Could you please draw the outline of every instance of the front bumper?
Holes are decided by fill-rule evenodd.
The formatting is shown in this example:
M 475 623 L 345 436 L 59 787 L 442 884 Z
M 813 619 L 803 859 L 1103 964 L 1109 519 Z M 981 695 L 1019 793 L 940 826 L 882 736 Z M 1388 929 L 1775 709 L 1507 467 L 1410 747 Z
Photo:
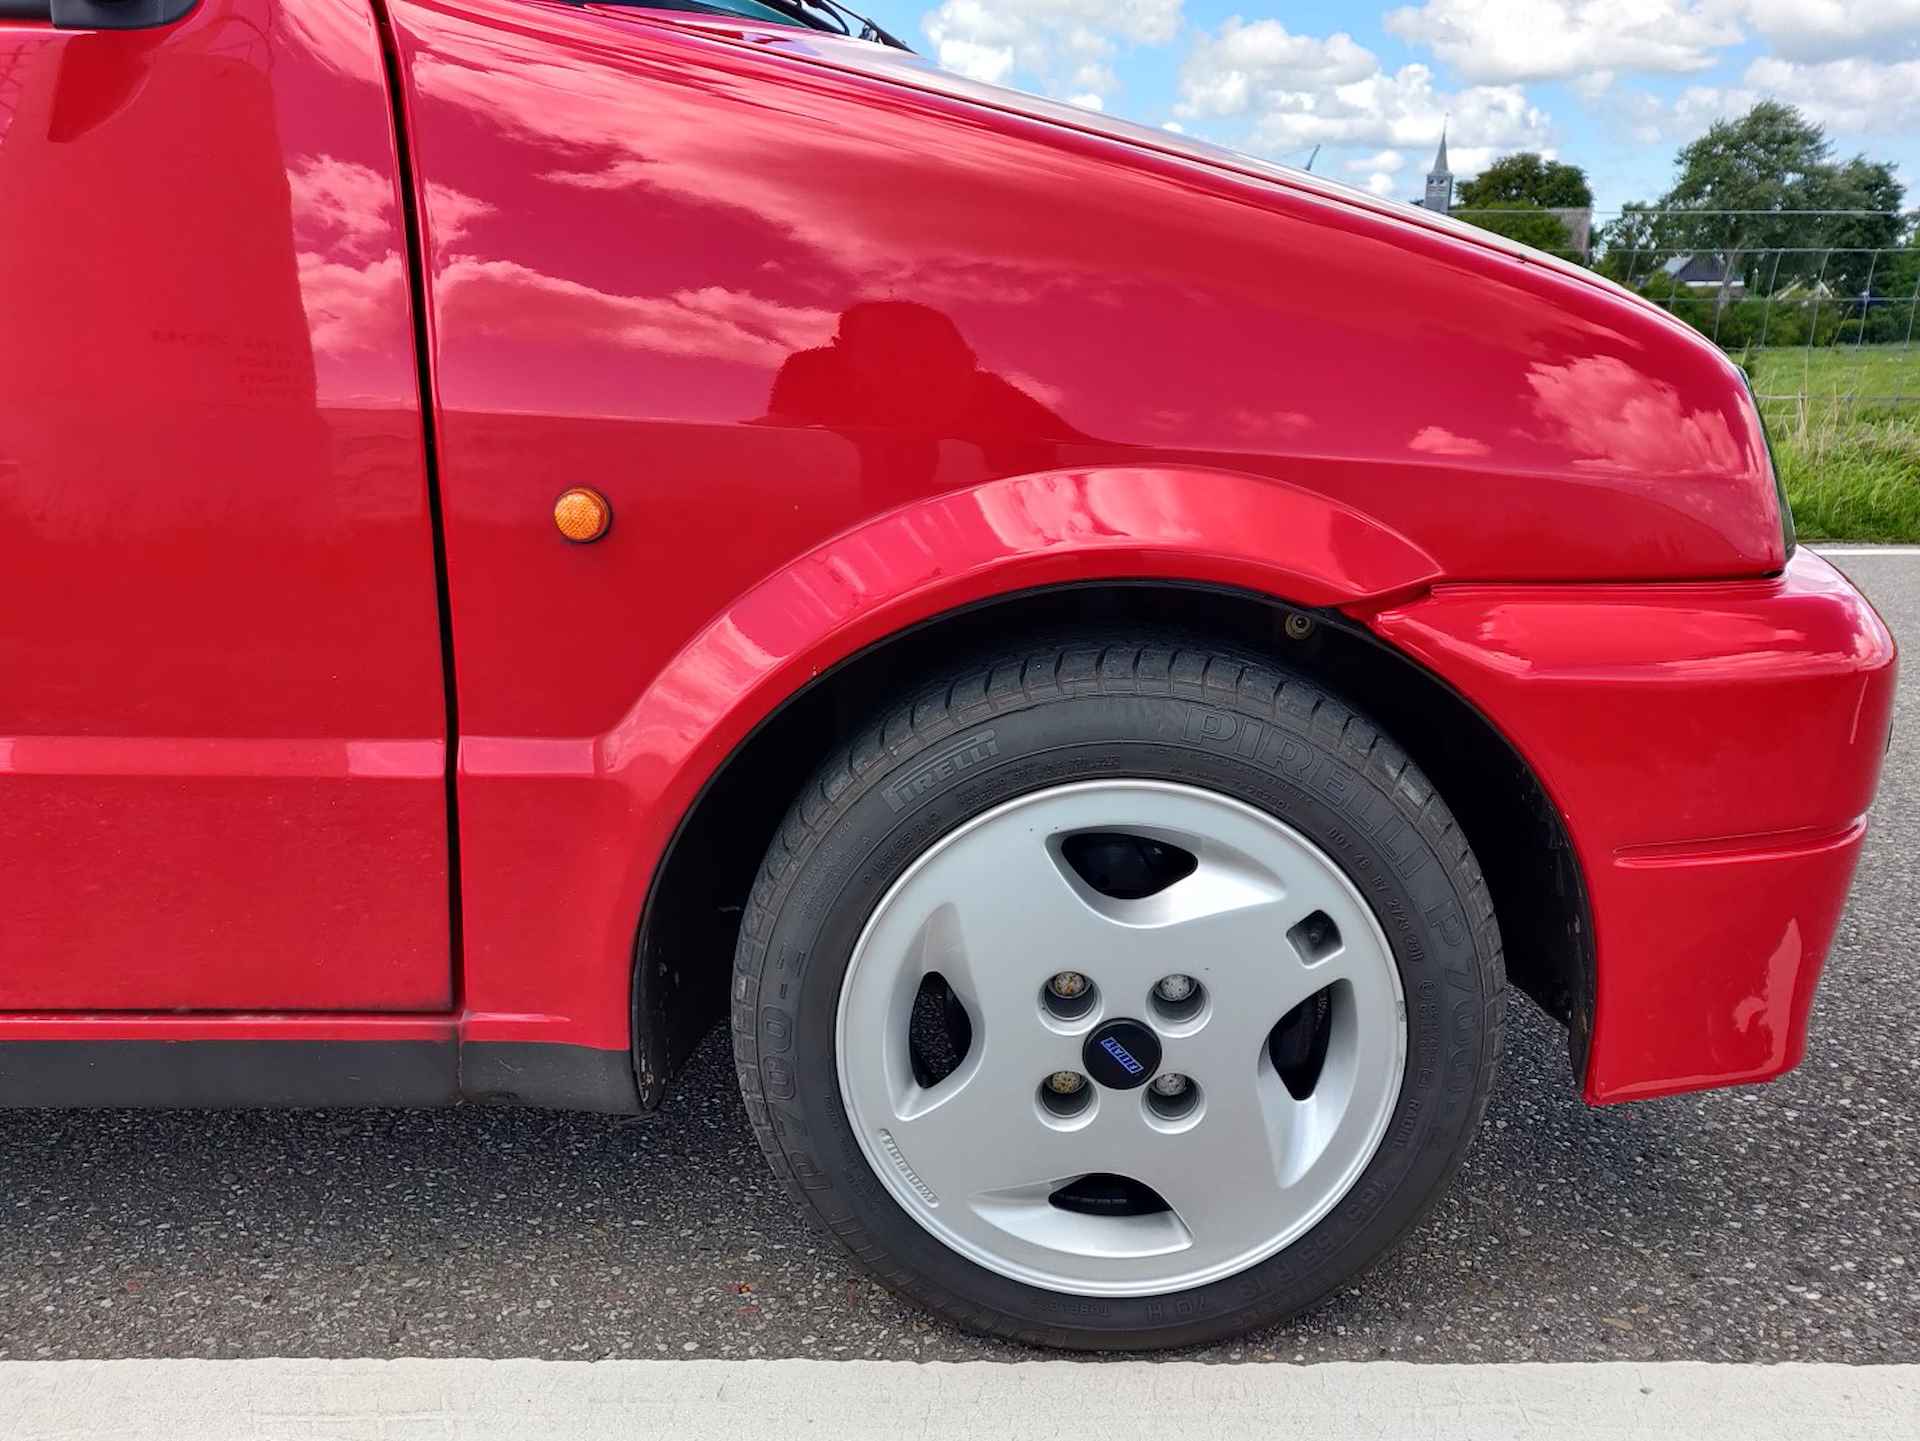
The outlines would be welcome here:
M 1825 561 L 1802 548 L 1778 577 L 1757 581 L 1676 585 L 1442 586 L 1421 601 L 1373 616 L 1374 630 L 1470 698 L 1528 761 L 1563 817 L 1585 877 L 1594 928 L 1594 1014 L 1583 1093 L 1594 1104 L 1773 1078 L 1800 1061 L 1813 992 L 1847 895 L 1889 736 L 1896 666 L 1895 642 L 1869 603 Z

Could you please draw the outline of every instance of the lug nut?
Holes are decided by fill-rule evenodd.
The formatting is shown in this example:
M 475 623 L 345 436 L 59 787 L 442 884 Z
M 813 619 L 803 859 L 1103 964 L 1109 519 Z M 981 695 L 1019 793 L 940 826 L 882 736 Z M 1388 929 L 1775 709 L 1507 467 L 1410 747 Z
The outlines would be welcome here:
M 1154 990 L 1159 999 L 1170 1004 L 1178 1004 L 1187 1000 L 1197 988 L 1197 982 L 1189 975 L 1176 973 L 1164 977 L 1156 983 Z
M 1171 1098 L 1182 1096 L 1187 1092 L 1191 1083 L 1185 1075 L 1175 1072 L 1166 1072 L 1154 1077 L 1150 1084 L 1152 1091 L 1161 1096 Z
M 1046 1084 L 1049 1090 L 1058 1095 L 1067 1096 L 1078 1093 L 1086 1085 L 1086 1077 L 1077 1071 L 1063 1070 L 1052 1073 L 1048 1078 Z
M 1072 1000 L 1084 994 L 1088 987 L 1088 980 L 1084 974 L 1074 971 L 1062 971 L 1052 976 L 1048 983 L 1048 988 L 1053 995 L 1062 1000 Z

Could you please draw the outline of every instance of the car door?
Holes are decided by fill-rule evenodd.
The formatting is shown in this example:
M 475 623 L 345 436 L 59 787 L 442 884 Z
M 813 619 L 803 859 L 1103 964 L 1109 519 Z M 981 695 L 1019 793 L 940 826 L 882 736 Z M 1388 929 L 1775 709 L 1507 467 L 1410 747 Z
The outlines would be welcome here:
M 0 20 L 0 1010 L 412 1010 L 446 1008 L 451 989 L 445 682 L 398 161 L 378 34 L 368 0 L 204 0 L 181 19 L 144 29 L 61 29 L 11 3 Z M 83 22 L 186 7 L 148 0 Z

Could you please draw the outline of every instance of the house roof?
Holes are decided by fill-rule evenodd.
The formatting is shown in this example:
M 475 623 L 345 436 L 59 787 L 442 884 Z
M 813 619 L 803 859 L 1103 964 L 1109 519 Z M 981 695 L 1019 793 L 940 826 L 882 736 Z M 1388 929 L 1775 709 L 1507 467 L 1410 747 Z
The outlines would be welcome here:
M 1728 265 L 1723 257 L 1709 253 L 1683 253 L 1672 256 L 1661 265 L 1661 272 L 1683 283 L 1719 283 L 1727 279 Z

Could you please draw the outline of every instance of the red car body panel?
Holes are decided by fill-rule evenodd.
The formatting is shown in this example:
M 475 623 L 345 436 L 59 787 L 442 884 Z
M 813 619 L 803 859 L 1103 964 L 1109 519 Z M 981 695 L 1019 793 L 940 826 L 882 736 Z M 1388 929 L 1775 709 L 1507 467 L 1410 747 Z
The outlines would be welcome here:
M 1441 587 L 1417 602 L 1376 616 L 1377 631 L 1450 681 L 1498 722 L 1529 762 L 1562 814 L 1583 868 L 1594 917 L 1597 985 L 1586 1094 L 1596 1103 L 1776 1076 L 1801 1060 L 1811 996 L 1847 891 L 1889 734 L 1894 692 L 1894 642 L 1877 614 L 1826 561 L 1800 550 L 1779 578 L 1718 586 L 1620 587 Z
M 1591 898 L 1599 967 L 1586 1093 L 1597 1101 L 1773 1075 L 1798 1059 L 1811 987 L 1840 908 L 1886 732 L 1893 647 L 1864 601 L 1815 559 L 1789 557 L 1763 434 L 1737 372 L 1720 353 L 1637 298 L 1476 231 L 1153 133 L 968 84 L 882 48 L 801 31 L 535 0 L 388 0 L 412 193 L 458 726 L 459 952 L 447 942 L 441 742 L 446 724 L 396 166 L 369 10 L 343 0 L 210 0 L 164 32 L 84 37 L 0 26 L 0 50 L 95 41 L 159 74 L 171 56 L 229 46 L 238 87 L 266 88 L 279 121 L 270 165 L 219 172 L 143 212 L 245 213 L 285 292 L 280 338 L 311 354 L 313 407 L 349 444 L 276 459 L 307 491 L 264 494 L 249 524 L 311 546 L 317 567 L 239 617 L 238 639 L 327 631 L 318 643 L 242 646 L 204 676 L 185 666 L 202 612 L 155 631 L 125 591 L 87 611 L 88 637 L 183 671 L 152 717 L 96 716 L 128 693 L 10 621 L 5 662 L 75 698 L 62 710 L 0 716 L 18 755 L 50 744 L 72 782 L 92 728 L 205 738 L 212 680 L 250 687 L 234 742 L 186 772 L 149 748 L 117 761 L 156 801 L 127 824 L 147 865 L 225 782 L 272 787 L 297 738 L 345 736 L 314 756 L 376 755 L 403 774 L 277 800 L 196 861 L 203 883 L 149 969 L 177 978 L 168 999 L 1 999 L 3 1037 L 560 1043 L 620 1058 L 631 1047 L 634 937 L 669 841 L 724 760 L 808 681 L 902 628 L 995 596 L 1091 579 L 1193 581 L 1344 612 L 1472 700 L 1532 765 L 1571 832 Z M 142 555 L 176 556 L 156 604 L 186 606 L 232 562 L 193 486 L 261 469 L 252 417 L 155 455 L 137 407 L 112 467 L 125 488 L 29 455 L 5 492 L 151 502 Z M 348 956 L 298 999 L 246 1000 L 205 948 L 253 943 L 220 909 L 254 864 L 291 956 Z M 4 260 L 0 300 L 46 330 L 84 311 L 138 371 L 162 360 L 119 311 L 29 290 Z M 555 495 L 583 483 L 610 497 L 614 528 L 588 547 L 563 542 L 547 519 Z M 218 294 L 201 311 L 219 353 L 244 353 L 262 309 Z M 23 563 L 89 573 L 103 555 L 4 537 Z M 86 104 L 179 123 L 137 84 L 131 101 L 82 76 Z M 216 264 L 185 256 L 160 292 L 191 310 Z M 34 181 L 79 206 L 100 192 L 40 157 Z M 7 855 L 36 885 L 62 882 L 25 837 Z M 246 1014 L 157 1018 L 101 1013 L 165 1004 Z M 224 418 L 217 368 L 183 402 Z M 39 399 L 80 427 L 99 394 Z M 437 907 L 439 933 L 402 911 L 399 887 Z M 299 805 L 384 807 L 325 824 Z M 35 147 L 0 134 L 0 177 Z M 285 850 L 297 827 L 325 833 L 297 862 Z
M 0 195 L 8 196 L 0 248 L 0 734 L 0 1010 L 447 1009 L 452 995 L 447 872 L 446 723 L 433 549 L 392 119 L 375 22 L 365 7 L 222 0 L 165 29 L 115 33 L 0 25 Z
M 736 745 L 810 679 L 895 631 L 993 596 L 1053 584 L 1134 577 L 1202 581 L 1303 595 L 1326 606 L 1407 592 L 1435 574 L 1431 562 L 1407 542 L 1320 497 L 1218 472 L 1116 469 L 1042 474 L 981 485 L 890 512 L 795 559 L 721 609 L 661 670 L 606 732 L 591 736 L 467 736 L 462 743 L 460 770 L 470 1006 L 483 1013 L 469 1020 L 488 1039 L 552 1038 L 599 1046 L 623 1046 L 635 920 L 678 821 Z M 1266 536 L 1315 537 L 1280 561 Z M 610 599 L 627 581 L 617 558 L 601 574 Z

